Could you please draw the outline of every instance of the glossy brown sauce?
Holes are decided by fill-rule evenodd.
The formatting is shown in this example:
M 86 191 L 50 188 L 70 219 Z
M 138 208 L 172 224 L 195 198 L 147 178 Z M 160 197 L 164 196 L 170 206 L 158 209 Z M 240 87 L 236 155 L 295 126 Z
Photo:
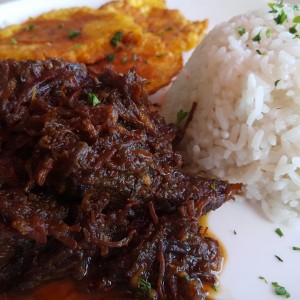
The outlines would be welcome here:
M 85 293 L 76 289 L 75 284 L 70 280 L 60 280 L 45 284 L 35 289 L 31 292 L 23 295 L 15 295 L 11 294 L 3 296 L 3 300 L 115 300 L 122 299 L 126 300 L 132 299 L 136 299 L 131 295 L 124 289 L 119 289 L 112 290 L 108 292 L 103 295 L 93 295 Z M 216 239 L 217 239 L 216 235 L 209 230 L 208 223 L 209 215 L 205 215 L 207 216 L 202 216 L 199 220 L 199 225 L 207 229 L 207 235 Z M 208 292 L 209 296 L 208 295 L 207 300 L 213 300 L 216 292 L 212 287 L 204 285 L 204 289 Z M 223 245 L 220 245 L 223 258 L 226 254 L 226 252 Z
M 224 261 L 226 261 L 227 254 L 224 246 L 220 240 L 220 239 L 215 233 L 211 231 L 209 225 L 208 227 L 209 214 L 202 216 L 199 220 L 199 225 L 203 227 L 203 228 L 207 228 L 207 236 L 211 237 L 217 240 L 220 246 L 220 250 L 223 258 L 222 263 L 221 270 L 216 274 L 220 275 L 224 266 Z M 207 299 L 208 300 L 214 300 L 216 295 L 220 292 L 221 288 L 220 284 L 218 281 L 216 288 L 217 289 L 212 288 L 212 287 L 205 284 L 204 285 L 204 290 L 206 290 L 208 294 Z

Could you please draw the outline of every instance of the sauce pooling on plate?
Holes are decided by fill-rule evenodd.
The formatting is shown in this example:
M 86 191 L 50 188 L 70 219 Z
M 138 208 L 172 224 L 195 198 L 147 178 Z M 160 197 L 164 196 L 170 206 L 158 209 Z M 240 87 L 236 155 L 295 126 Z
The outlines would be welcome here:
M 13 294 L 5 295 L 3 300 L 55 300 L 59 299 L 70 300 L 117 300 L 122 299 L 126 300 L 133 299 L 133 294 L 129 292 L 124 288 L 124 290 L 118 288 L 99 295 L 94 294 L 87 294 L 86 292 L 80 291 L 75 287 L 74 283 L 70 280 L 60 280 L 49 283 L 44 284 L 40 287 L 36 288 L 32 291 L 25 293 L 25 295 L 19 295 Z M 212 300 L 215 294 L 219 288 L 217 289 L 209 285 L 205 285 L 204 288 L 209 296 L 207 299 Z M 203 228 L 207 228 L 208 219 L 208 215 L 199 218 L 199 225 L 203 227 Z M 225 252 L 224 247 L 221 247 L 223 258 Z M 213 232 L 208 232 L 208 236 L 214 236 Z

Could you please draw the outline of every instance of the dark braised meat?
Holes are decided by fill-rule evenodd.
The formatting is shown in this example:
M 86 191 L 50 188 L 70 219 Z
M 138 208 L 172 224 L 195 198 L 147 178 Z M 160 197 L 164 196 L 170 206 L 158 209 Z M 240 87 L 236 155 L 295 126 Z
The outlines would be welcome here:
M 52 279 L 72 276 L 86 290 L 104 292 L 118 285 L 123 286 L 140 297 L 164 299 L 205 299 L 206 295 L 202 284 L 213 284 L 217 278 L 212 273 L 220 268 L 221 256 L 217 241 L 206 236 L 203 228 L 198 226 L 198 218 L 209 211 L 217 208 L 239 191 L 241 185 L 233 185 L 223 181 L 189 176 L 181 172 L 182 158 L 173 148 L 181 133 L 179 128 L 171 124 L 167 125 L 159 115 L 151 110 L 151 106 L 143 89 L 143 81 L 138 78 L 133 70 L 122 76 L 109 69 L 99 76 L 87 70 L 84 65 L 68 63 L 55 59 L 43 61 L 19 61 L 9 60 L 0 62 L 0 176 L 1 180 L 0 205 L 0 291 L 24 291 Z

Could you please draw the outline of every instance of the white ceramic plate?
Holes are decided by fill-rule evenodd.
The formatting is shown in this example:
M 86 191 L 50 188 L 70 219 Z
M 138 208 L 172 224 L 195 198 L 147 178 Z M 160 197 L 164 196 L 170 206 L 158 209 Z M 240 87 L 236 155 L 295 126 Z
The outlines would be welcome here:
M 209 216 L 209 227 L 223 244 L 227 254 L 220 280 L 220 292 L 215 296 L 216 300 L 270 300 L 283 298 L 274 293 L 274 289 L 271 282 L 276 282 L 285 287 L 290 294 L 290 299 L 300 300 L 300 251 L 292 250 L 293 246 L 300 247 L 300 226 L 291 228 L 280 224 L 274 224 L 266 219 L 259 208 L 247 203 L 237 203 L 231 202 L 224 205 Z M 219 22 L 224 21 L 237 14 L 266 5 L 268 0 L 177 0 L 167 0 L 169 8 L 178 8 L 189 18 L 195 20 L 209 18 L 209 29 Z M 17 22 L 23 21 L 50 9 L 86 5 L 97 7 L 107 1 L 104 0 L 54 0 L 50 1 L 28 0 L 20 0 L 18 1 L 8 1 L 0 6 L 0 26 L 8 25 Z M 279 227 L 285 235 L 280 238 L 274 231 Z M 278 260 L 275 255 L 282 257 L 283 263 Z M 258 277 L 264 276 L 268 283 Z M 300 1 L 296 0 L 294 4 Z

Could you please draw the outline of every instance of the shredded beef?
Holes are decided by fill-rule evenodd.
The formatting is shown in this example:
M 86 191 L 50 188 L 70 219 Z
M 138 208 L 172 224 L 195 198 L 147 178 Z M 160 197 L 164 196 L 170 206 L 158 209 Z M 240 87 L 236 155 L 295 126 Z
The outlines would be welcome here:
M 98 75 L 88 71 L 84 65 L 64 62 L 57 59 L 48 59 L 44 61 L 22 61 L 8 60 L 0 62 L 0 177 L 1 181 L 0 204 L 0 290 L 21 292 L 53 279 L 71 277 L 85 290 L 102 293 L 115 286 L 122 286 L 139 297 L 165 299 L 206 299 L 203 284 L 212 284 L 217 280 L 213 272 L 219 270 L 221 262 L 220 248 L 217 241 L 205 235 L 205 231 L 198 223 L 198 217 L 217 208 L 239 191 L 240 185 L 235 185 L 222 181 L 186 175 L 182 171 L 182 157 L 174 148 L 183 131 L 173 124 L 166 124 L 163 118 L 151 110 L 151 105 L 143 89 L 143 81 L 139 79 L 133 69 L 123 76 L 109 69 Z

